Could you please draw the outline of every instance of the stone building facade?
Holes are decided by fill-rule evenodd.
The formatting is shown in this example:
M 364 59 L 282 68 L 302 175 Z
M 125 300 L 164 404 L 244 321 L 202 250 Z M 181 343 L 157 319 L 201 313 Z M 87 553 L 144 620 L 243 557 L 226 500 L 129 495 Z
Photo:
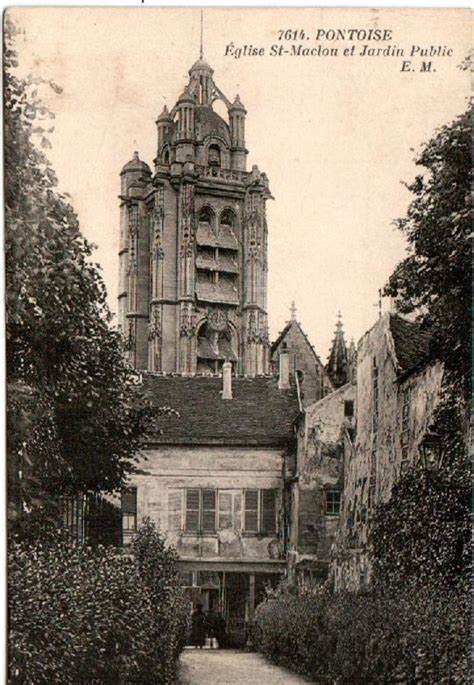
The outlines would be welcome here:
M 331 549 L 338 526 L 343 490 L 344 459 L 351 451 L 355 433 L 355 412 L 356 390 L 355 383 L 347 383 L 306 408 L 298 421 L 296 462 L 292 473 L 287 476 L 287 499 L 289 526 L 288 559 L 290 577 L 303 582 L 307 579 L 323 581 L 328 575 L 331 559 Z
M 155 405 L 176 407 L 180 413 L 157 417 L 147 430 L 146 448 L 139 464 L 140 473 L 134 476 L 129 489 L 122 498 L 123 533 L 125 545 L 134 536 L 138 521 L 149 516 L 175 547 L 179 555 L 178 566 L 191 601 L 202 603 L 205 610 L 219 611 L 225 617 L 229 643 L 242 646 L 246 638 L 246 627 L 256 605 L 263 599 L 266 585 L 276 585 L 285 573 L 287 538 L 284 511 L 284 471 L 286 461 L 294 450 L 293 423 L 300 412 L 296 389 L 285 377 L 231 377 L 230 363 L 225 365 L 223 377 L 162 376 L 149 373 L 144 374 L 142 392 L 145 400 Z M 283 374 L 289 366 L 282 363 Z
M 238 95 L 231 102 L 216 84 L 211 67 L 201 58 L 190 68 L 188 84 L 170 112 L 166 107 L 157 119 L 157 151 L 153 170 L 136 154 L 121 170 L 120 270 L 118 318 L 128 358 L 135 368 L 158 372 L 217 373 L 226 359 L 233 364 L 236 373 L 254 375 L 268 372 L 270 363 L 267 317 L 267 241 L 266 202 L 271 196 L 267 177 L 255 165 L 247 172 L 245 138 L 246 111 Z M 226 121 L 212 107 L 217 99 L 223 102 L 229 113 Z
M 379 503 L 389 500 L 393 486 L 408 465 L 427 458 L 437 440 L 429 430 L 440 396 L 443 371 L 440 364 L 428 364 L 426 360 L 430 343 L 429 335 L 416 324 L 397 314 L 387 313 L 363 336 L 358 345 L 356 417 L 356 438 L 353 447 L 348 446 L 344 461 L 344 484 L 341 513 L 333 550 L 332 574 L 336 589 L 356 589 L 369 583 L 371 573 L 368 550 L 368 530 L 372 509 Z

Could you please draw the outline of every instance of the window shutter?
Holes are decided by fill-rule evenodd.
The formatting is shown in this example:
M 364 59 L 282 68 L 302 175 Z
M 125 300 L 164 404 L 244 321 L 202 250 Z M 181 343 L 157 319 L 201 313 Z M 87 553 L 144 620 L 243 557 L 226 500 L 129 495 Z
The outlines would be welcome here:
M 234 526 L 235 530 L 240 531 L 242 526 L 242 515 L 241 511 L 242 509 L 242 496 L 241 492 L 234 493 L 233 502 L 233 508 Z
M 186 492 L 186 521 L 185 523 L 186 531 L 198 532 L 199 528 L 199 507 L 200 493 L 199 489 L 188 489 Z
M 245 493 L 245 531 L 250 532 L 258 532 L 258 490 L 247 490 Z
M 220 491 L 218 494 L 219 514 L 218 521 L 218 529 L 228 529 L 233 527 L 232 503 L 233 497 L 231 492 L 224 492 Z
M 206 489 L 202 491 L 202 528 L 203 532 L 215 532 L 216 518 L 216 491 L 211 489 L 207 490 Z
M 182 526 L 182 493 L 181 489 L 176 491 L 169 491 L 168 496 L 168 530 L 173 531 L 180 530 Z
M 262 490 L 262 531 L 272 534 L 276 532 L 276 494 L 275 490 Z

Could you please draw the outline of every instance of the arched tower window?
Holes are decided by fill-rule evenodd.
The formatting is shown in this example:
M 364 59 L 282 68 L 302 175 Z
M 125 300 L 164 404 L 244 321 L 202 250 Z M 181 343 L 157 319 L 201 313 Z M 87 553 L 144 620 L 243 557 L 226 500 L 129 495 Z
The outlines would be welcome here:
M 209 229 L 213 228 L 214 222 L 214 213 L 210 206 L 205 206 L 200 209 L 198 216 L 198 224 L 199 228 L 205 228 Z
M 166 148 L 163 153 L 162 160 L 163 158 L 163 164 L 168 165 L 170 162 L 170 155 L 169 148 Z
M 231 228 L 232 229 L 234 229 L 235 223 L 236 218 L 234 212 L 230 209 L 225 209 L 222 213 L 220 217 L 220 225 L 223 226 L 227 226 Z
M 214 167 L 221 168 L 221 154 L 220 147 L 216 144 L 211 144 L 208 149 L 208 165 Z
M 235 331 L 231 325 L 227 322 L 227 316 L 223 310 L 215 309 L 211 314 L 208 320 L 204 322 L 199 328 L 198 332 L 197 369 L 197 373 L 209 375 L 221 373 L 223 364 L 226 360 L 230 362 L 234 365 L 238 359 L 237 351 L 238 347 Z

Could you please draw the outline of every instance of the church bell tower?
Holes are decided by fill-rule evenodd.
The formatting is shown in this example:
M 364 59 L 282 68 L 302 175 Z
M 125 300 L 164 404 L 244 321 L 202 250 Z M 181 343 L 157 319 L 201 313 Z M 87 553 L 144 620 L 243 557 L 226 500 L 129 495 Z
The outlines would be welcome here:
M 153 172 L 136 154 L 121 170 L 121 196 L 119 321 L 127 357 L 136 368 L 166 373 L 217 374 L 226 360 L 232 362 L 235 373 L 253 375 L 268 373 L 270 364 L 267 316 L 267 241 L 266 202 L 271 196 L 267 177 L 255 165 L 247 172 L 245 138 L 246 111 L 238 95 L 231 102 L 215 83 L 213 69 L 201 58 L 189 70 L 189 82 L 171 111 L 166 106 L 157 119 L 157 149 Z M 228 110 L 225 120 L 212 107 L 220 99 Z

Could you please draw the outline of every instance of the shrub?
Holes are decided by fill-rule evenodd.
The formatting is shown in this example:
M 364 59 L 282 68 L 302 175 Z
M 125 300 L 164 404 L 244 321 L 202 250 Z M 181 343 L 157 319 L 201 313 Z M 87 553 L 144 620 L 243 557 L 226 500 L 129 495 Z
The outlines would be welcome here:
M 29 544 L 12 542 L 9 551 L 9 662 L 10 682 L 26 684 L 81 683 L 172 683 L 175 675 L 176 664 L 185 631 L 185 608 L 174 570 L 174 553 L 166 547 L 160 534 L 148 523 L 138 534 L 137 545 L 150 544 L 149 561 L 154 563 L 154 582 L 143 570 L 137 556 L 120 556 L 114 548 L 79 546 L 67 540 L 59 533 Z
M 274 661 L 306 674 L 319 683 L 336 682 L 340 685 L 391 683 L 469 683 L 469 596 L 467 584 L 460 581 L 450 586 L 427 584 L 424 589 L 412 586 L 396 593 L 376 589 L 363 593 L 331 593 L 322 588 L 292 596 L 288 594 L 266 600 L 256 611 L 253 633 L 256 647 Z

